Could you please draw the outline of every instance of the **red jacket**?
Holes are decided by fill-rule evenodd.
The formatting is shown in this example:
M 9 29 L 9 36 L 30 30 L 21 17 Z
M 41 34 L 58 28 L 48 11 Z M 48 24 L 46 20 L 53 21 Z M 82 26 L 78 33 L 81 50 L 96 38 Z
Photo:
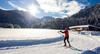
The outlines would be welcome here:
M 65 33 L 65 37 L 69 37 L 68 30 L 66 30 L 63 32 L 61 33 Z

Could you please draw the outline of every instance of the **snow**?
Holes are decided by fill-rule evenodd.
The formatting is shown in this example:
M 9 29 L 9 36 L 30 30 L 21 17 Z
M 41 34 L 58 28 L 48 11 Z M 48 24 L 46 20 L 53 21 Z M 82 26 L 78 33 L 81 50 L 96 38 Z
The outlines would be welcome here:
M 32 39 L 41 39 L 52 38 L 60 36 L 56 31 L 56 30 L 40 29 L 0 29 L 0 40 L 24 40 L 29 39 L 27 40 Z M 49 36 L 48 37 L 48 35 L 49 35 Z
M 81 27 L 87 27 L 91 26 L 96 28 L 100 28 L 100 27 L 99 27 L 92 25 L 80 25 L 76 26 L 72 26 L 68 28 L 70 28 Z
M 69 47 L 61 47 L 65 44 L 63 42 L 64 34 L 60 33 L 59 30 L 47 29 L 0 29 L 0 54 L 100 54 L 100 32 L 90 31 L 84 31 L 80 33 L 71 31 L 69 29 L 69 34 L 70 36 L 69 40 L 72 46 L 73 47 L 67 48 Z

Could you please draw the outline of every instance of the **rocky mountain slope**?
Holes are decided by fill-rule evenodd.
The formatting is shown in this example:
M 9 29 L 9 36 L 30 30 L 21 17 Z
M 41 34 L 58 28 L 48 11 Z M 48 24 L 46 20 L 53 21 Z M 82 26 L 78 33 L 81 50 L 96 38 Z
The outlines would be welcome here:
M 8 23 L 17 24 L 23 27 L 27 25 L 18 19 L 19 18 L 24 18 L 24 17 L 17 13 L 13 11 L 8 11 L 0 10 L 0 23 Z
M 17 25 L 23 27 L 30 27 L 35 24 L 42 22 L 46 21 L 44 22 L 54 20 L 54 18 L 49 16 L 46 16 L 40 19 L 32 15 L 27 11 L 11 10 L 4 10 L 0 9 L 0 24 L 3 26 L 0 26 L 1 27 L 10 27 L 8 26 L 9 24 L 12 28 L 11 24 L 14 25 L 12 24 Z M 6 24 L 6 25 L 5 26 L 5 24 Z

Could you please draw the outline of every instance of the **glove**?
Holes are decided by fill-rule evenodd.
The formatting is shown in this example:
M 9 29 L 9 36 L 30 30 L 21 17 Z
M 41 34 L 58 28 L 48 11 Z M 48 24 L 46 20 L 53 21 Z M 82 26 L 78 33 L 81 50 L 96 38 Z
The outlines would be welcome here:
M 60 32 L 62 32 L 61 30 Z

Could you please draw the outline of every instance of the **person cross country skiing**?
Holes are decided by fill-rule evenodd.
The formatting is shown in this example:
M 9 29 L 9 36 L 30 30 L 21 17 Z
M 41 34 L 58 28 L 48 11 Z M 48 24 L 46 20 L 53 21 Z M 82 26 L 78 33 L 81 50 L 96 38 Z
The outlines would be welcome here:
M 71 45 L 69 41 L 69 34 L 67 29 L 66 27 L 64 32 L 60 31 L 61 33 L 65 33 L 64 43 L 65 45 L 63 46 L 66 46 L 66 38 L 69 45 L 70 48 L 71 46 Z

